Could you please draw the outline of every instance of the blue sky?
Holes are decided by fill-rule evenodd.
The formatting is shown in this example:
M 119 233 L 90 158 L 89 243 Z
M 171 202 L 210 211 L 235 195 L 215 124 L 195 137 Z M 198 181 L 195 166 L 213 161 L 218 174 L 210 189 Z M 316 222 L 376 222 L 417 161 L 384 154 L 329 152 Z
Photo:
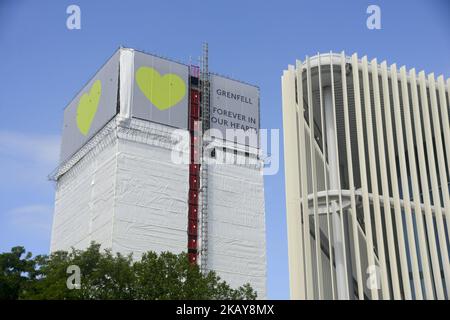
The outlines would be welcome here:
M 23 245 L 34 253 L 48 253 L 49 247 L 54 195 L 54 185 L 45 178 L 57 166 L 63 109 L 78 91 L 114 51 L 121 45 L 155 53 L 188 63 L 196 61 L 201 52 L 201 42 L 208 41 L 210 49 L 210 70 L 259 85 L 261 90 L 261 119 L 263 128 L 282 128 L 280 77 L 284 69 L 296 59 L 322 52 L 345 50 L 349 54 L 354 52 L 374 58 L 450 77 L 450 1 L 440 1 L 281 1 L 199 1 L 99 1 L 37 1 L 1 0 L 0 5 L 0 112 L 0 253 L 16 245 Z M 285 299 L 289 297 L 284 189 L 284 171 L 281 154 L 280 172 L 275 176 L 265 176 L 266 219 L 268 268 L 268 298 Z M 66 9 L 71 3 L 81 7 L 81 30 L 67 30 L 66 25 Z M 371 3 L 381 7 L 381 30 L 366 29 L 366 9 Z

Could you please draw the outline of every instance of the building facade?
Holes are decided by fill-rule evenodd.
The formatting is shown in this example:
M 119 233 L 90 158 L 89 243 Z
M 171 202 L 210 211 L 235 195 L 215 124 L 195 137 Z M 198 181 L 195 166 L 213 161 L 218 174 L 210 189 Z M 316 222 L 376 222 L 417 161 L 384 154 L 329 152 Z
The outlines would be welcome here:
M 449 102 L 450 79 L 400 67 L 362 57 L 329 53 L 307 58 L 286 69 L 282 76 L 282 86 L 286 198 L 291 299 L 448 299 L 450 294 L 450 264 L 449 260 L 450 210 L 449 181 L 450 153 Z
M 197 263 L 203 272 L 213 270 L 234 288 L 249 282 L 261 298 L 266 298 L 265 212 L 262 162 L 259 158 L 259 147 L 227 141 L 219 134 L 226 128 L 211 122 L 221 122 L 215 112 L 220 104 L 221 111 L 239 109 L 241 113 L 259 114 L 259 91 L 256 87 L 209 73 L 207 67 L 188 66 L 178 62 L 122 47 L 103 66 L 65 109 L 60 165 L 51 177 L 56 181 L 55 209 L 52 232 L 51 251 L 87 248 L 92 241 L 121 254 L 131 254 L 136 258 L 146 251 L 170 251 L 174 253 L 187 252 L 191 263 Z M 253 97 L 254 103 L 249 110 L 243 101 L 234 99 L 235 91 L 244 92 Z M 229 99 L 220 94 L 220 102 L 212 89 L 218 84 L 228 92 Z M 223 153 L 234 155 L 230 162 L 219 161 Z M 207 134 L 206 129 L 211 126 L 217 130 L 215 136 Z

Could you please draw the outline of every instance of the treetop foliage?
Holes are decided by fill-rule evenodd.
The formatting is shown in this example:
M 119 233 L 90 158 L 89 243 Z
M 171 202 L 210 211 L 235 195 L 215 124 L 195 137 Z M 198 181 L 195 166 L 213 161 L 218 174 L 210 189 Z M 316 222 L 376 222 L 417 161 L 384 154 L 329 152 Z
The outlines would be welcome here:
M 0 254 L 0 299 L 125 299 L 129 300 L 192 299 L 200 300 L 215 299 L 251 300 L 256 299 L 257 295 L 250 285 L 246 284 L 236 289 L 232 288 L 212 271 L 205 274 L 201 273 L 198 266 L 189 264 L 186 253 L 176 254 L 168 252 L 156 253 L 151 251 L 143 254 L 139 260 L 133 259 L 132 255 L 125 256 L 118 253 L 114 254 L 109 250 L 101 250 L 99 244 L 93 243 L 85 250 L 58 251 L 48 255 L 39 255 L 33 258 L 31 253 L 26 251 L 24 247 L 13 247 L 10 252 Z M 78 266 L 80 271 L 80 288 L 69 289 L 67 284 L 72 273 L 68 271 L 69 266 Z

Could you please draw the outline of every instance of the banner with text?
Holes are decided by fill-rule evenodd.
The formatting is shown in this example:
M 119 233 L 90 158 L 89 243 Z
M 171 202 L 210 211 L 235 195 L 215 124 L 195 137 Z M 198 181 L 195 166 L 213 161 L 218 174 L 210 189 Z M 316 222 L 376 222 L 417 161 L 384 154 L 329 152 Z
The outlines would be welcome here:
M 234 141 L 239 144 L 246 145 L 257 148 L 259 144 L 258 133 L 260 127 L 259 110 L 259 88 L 255 86 L 247 84 L 218 75 L 211 74 L 210 80 L 211 86 L 210 115 L 210 127 L 212 129 L 212 136 L 219 138 L 219 133 L 221 133 L 221 138 L 230 141 Z

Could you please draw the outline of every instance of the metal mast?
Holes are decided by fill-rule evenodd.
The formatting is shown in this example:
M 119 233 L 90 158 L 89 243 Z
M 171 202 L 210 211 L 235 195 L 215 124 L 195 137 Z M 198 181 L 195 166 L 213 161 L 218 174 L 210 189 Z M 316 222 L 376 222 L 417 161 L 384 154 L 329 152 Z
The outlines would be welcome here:
M 203 134 L 202 140 L 201 175 L 201 253 L 200 268 L 203 273 L 207 272 L 208 231 L 208 174 L 208 164 L 203 160 L 206 156 L 206 147 L 210 139 Z M 202 125 L 204 134 L 210 127 L 210 88 L 208 64 L 208 44 L 203 42 L 201 64 L 200 83 L 201 95 L 200 108 Z

